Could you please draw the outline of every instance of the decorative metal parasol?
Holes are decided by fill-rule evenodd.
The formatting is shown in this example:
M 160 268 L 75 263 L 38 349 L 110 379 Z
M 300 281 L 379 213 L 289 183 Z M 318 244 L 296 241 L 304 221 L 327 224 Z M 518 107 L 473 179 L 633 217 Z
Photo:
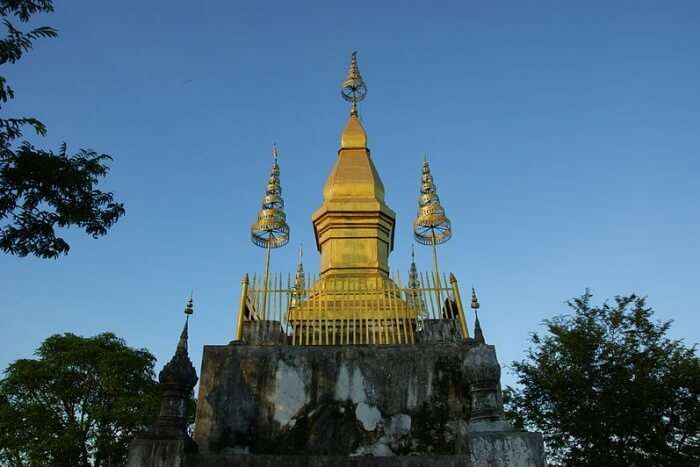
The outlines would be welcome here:
M 267 249 L 265 267 L 263 304 L 261 310 L 263 319 L 265 318 L 267 309 L 267 296 L 269 276 L 270 255 L 272 249 L 282 247 L 289 242 L 290 231 L 284 211 L 284 202 L 282 198 L 282 190 L 279 177 L 280 173 L 277 148 L 273 144 L 273 164 L 270 176 L 268 180 L 266 191 L 257 220 L 251 227 L 251 241 L 258 246 Z

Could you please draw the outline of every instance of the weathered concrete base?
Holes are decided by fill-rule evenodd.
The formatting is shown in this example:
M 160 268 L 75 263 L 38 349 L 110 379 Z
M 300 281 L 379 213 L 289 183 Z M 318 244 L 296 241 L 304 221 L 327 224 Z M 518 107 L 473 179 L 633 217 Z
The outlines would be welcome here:
M 427 323 L 432 342 L 406 346 L 306 346 L 241 344 L 205 347 L 194 438 L 199 447 L 199 454 L 187 457 L 188 466 L 265 466 L 269 465 L 310 466 L 435 466 L 543 467 L 542 442 L 539 435 L 513 431 L 503 419 L 499 384 L 500 370 L 494 347 L 467 341 L 449 341 L 453 331 L 447 327 L 440 329 Z
M 544 467 L 541 435 L 534 433 L 508 432 L 491 432 L 479 434 L 468 434 L 461 449 L 466 449 L 469 454 L 461 455 L 406 456 L 314 456 L 292 455 L 246 455 L 185 453 L 186 447 L 184 441 L 144 440 L 137 440 L 132 443 L 127 467 L 313 467 Z
M 541 434 L 509 431 L 505 432 L 467 433 L 458 442 L 457 449 L 465 453 L 461 455 L 399 456 L 318 456 L 284 455 L 237 455 L 215 454 L 195 454 L 187 456 L 183 467 L 354 467 L 545 467 Z
M 470 467 L 545 467 L 542 436 L 538 433 L 507 431 L 509 432 L 492 432 L 469 433 L 461 440 L 463 444 L 461 448 L 457 446 L 458 451 L 463 450 L 469 453 Z
M 416 343 L 455 343 L 464 342 L 459 329 L 459 324 L 457 320 L 435 319 L 425 319 L 421 321 L 419 328 L 416 333 Z
M 309 346 L 253 345 L 205 346 L 194 437 L 202 454 L 229 454 L 292 455 L 303 453 L 311 455 L 386 456 L 453 454 L 456 436 L 470 419 L 470 382 L 476 378 L 475 372 L 486 372 L 491 379 L 499 370 L 493 347 L 463 342 L 404 346 Z
M 188 448 L 186 440 L 163 440 L 138 438 L 130 443 L 127 467 L 182 467 L 183 465 Z M 204 466 L 209 464 L 199 464 Z
M 233 345 L 241 344 L 268 345 L 277 345 L 286 344 L 289 339 L 285 334 L 279 321 L 267 320 L 263 321 L 245 321 L 242 330 L 241 342 L 234 341 L 230 343 Z
M 152 429 L 131 443 L 128 467 L 531 467 L 544 467 L 542 437 L 538 434 L 513 431 L 503 417 L 499 380 L 500 370 L 493 347 L 468 340 L 452 340 L 453 328 L 426 323 L 425 334 L 431 342 L 405 346 L 293 346 L 281 344 L 277 327 L 249 327 L 247 337 L 262 343 L 255 345 L 238 342 L 230 346 L 205 346 L 194 442 L 185 432 L 181 404 L 164 403 L 161 415 Z M 177 416 L 168 415 L 176 405 Z
M 305 456 L 291 455 L 287 456 L 267 455 L 229 455 L 206 455 L 188 456 L 183 467 L 317 467 L 471 467 L 469 456 L 413 456 L 391 457 L 373 457 L 369 456 L 359 457 L 335 456 Z

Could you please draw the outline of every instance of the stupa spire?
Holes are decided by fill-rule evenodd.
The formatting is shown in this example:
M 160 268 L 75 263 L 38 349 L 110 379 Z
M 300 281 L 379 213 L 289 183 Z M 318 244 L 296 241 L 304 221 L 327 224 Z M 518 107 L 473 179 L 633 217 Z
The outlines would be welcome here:
M 425 317 L 425 307 L 419 290 L 421 286 L 418 272 L 415 261 L 415 252 L 414 245 L 411 246 L 411 262 L 408 275 L 408 284 L 407 301 L 416 311 L 418 320 Z
M 411 262 L 409 270 L 408 283 L 408 287 L 412 289 L 416 289 L 420 288 L 420 284 L 416 265 L 415 260 L 415 249 L 413 244 L 411 250 Z
M 367 92 L 367 88 L 361 75 L 359 69 L 357 62 L 357 52 L 353 52 L 349 69 L 346 77 L 342 84 L 341 93 L 343 99 L 352 103 L 350 117 L 341 137 L 341 149 L 346 148 L 367 148 L 367 135 L 359 119 L 357 108 L 357 103 L 363 100 L 366 96 Z
M 179 353 L 183 352 L 187 355 L 188 345 L 188 326 L 189 316 L 193 314 L 193 298 L 191 293 L 190 296 L 185 306 L 184 311 L 186 318 L 180 337 L 177 347 L 177 352 Z
M 474 338 L 476 342 L 481 343 L 485 343 L 485 339 L 480 324 L 478 316 L 478 310 L 480 306 L 476 293 L 475 289 L 476 288 L 472 287 L 471 306 L 475 313 L 475 323 Z
M 360 73 L 357 61 L 357 51 L 352 52 L 351 61 L 346 77 L 342 84 L 341 94 L 344 99 L 352 104 L 351 109 L 351 115 L 358 116 L 357 103 L 363 100 L 367 93 L 367 88 Z
M 357 54 L 353 53 L 349 70 L 342 84 L 341 96 L 354 105 L 342 134 L 340 148 L 335 162 L 323 190 L 323 205 L 313 213 L 312 220 L 314 226 L 317 248 L 321 254 L 320 277 L 325 278 L 331 275 L 341 275 L 346 278 L 352 276 L 359 280 L 364 280 L 371 276 L 378 280 L 385 280 L 389 275 L 388 257 L 393 247 L 395 214 L 386 204 L 383 184 L 370 156 L 366 133 L 357 115 L 357 103 L 366 96 L 367 89 L 357 64 Z
M 295 288 L 298 294 L 302 294 L 305 288 L 305 274 L 303 264 L 303 246 L 300 246 L 298 256 L 298 260 L 296 272 L 295 277 Z
M 197 380 L 196 373 L 192 365 L 188 355 L 188 325 L 189 317 L 193 312 L 192 296 L 191 295 L 185 307 L 184 311 L 186 318 L 182 331 L 179 338 L 175 354 L 172 358 L 165 366 L 159 374 L 159 380 L 161 384 L 181 384 L 191 388 L 195 385 Z

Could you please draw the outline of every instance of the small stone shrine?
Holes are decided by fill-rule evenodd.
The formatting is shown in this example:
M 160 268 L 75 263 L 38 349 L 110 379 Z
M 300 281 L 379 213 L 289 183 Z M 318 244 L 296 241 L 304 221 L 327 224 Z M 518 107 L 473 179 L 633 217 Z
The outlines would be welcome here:
M 273 148 L 273 164 L 261 210 L 251 230 L 252 241 L 265 250 L 265 273 L 243 278 L 234 340 L 226 345 L 205 345 L 199 384 L 197 411 L 192 438 L 187 432 L 185 405 L 198 379 L 187 354 L 187 322 L 174 356 L 159 375 L 164 391 L 160 414 L 151 429 L 137 437 L 130 446 L 129 467 L 385 466 L 544 467 L 542 435 L 514 430 L 504 418 L 500 384 L 500 368 L 493 345 L 487 345 L 478 319 L 479 302 L 472 288 L 471 307 L 475 313 L 473 338 L 470 334 L 457 280 L 453 274 L 439 274 L 437 246 L 452 237 L 452 226 L 439 199 L 428 161 L 423 161 L 417 217 L 412 227 L 416 241 L 431 248 L 433 260 L 431 272 L 420 273 L 412 260 L 405 284 L 399 274 L 390 275 L 389 255 L 393 248 L 396 215 L 385 202 L 384 186 L 373 163 L 357 108 L 368 92 L 354 54 L 341 94 L 352 106 L 334 166 L 324 188 L 322 205 L 311 216 L 321 262 L 318 277 L 305 274 L 301 253 L 294 276 L 270 273 L 271 250 L 288 244 L 290 230 L 284 212 L 277 148 Z

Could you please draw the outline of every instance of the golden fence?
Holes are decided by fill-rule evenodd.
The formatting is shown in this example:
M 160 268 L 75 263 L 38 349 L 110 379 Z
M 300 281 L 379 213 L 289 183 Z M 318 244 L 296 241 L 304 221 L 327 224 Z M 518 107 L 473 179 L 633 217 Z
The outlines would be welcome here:
M 463 338 L 468 337 L 468 333 L 457 282 L 452 274 L 449 280 L 444 274 L 439 281 L 430 273 L 419 274 L 414 287 L 402 286 L 400 275 L 396 274 L 390 279 L 361 281 L 356 278 L 334 279 L 305 275 L 303 282 L 289 274 L 271 273 L 266 284 L 263 277 L 255 275 L 250 279 L 247 274 L 242 283 L 236 339 L 241 339 L 244 321 L 267 321 L 277 323 L 286 337 L 285 342 L 291 345 L 354 345 L 363 344 L 386 345 L 412 344 L 416 342 L 416 334 L 421 332 L 425 320 L 449 320 L 454 321 Z

